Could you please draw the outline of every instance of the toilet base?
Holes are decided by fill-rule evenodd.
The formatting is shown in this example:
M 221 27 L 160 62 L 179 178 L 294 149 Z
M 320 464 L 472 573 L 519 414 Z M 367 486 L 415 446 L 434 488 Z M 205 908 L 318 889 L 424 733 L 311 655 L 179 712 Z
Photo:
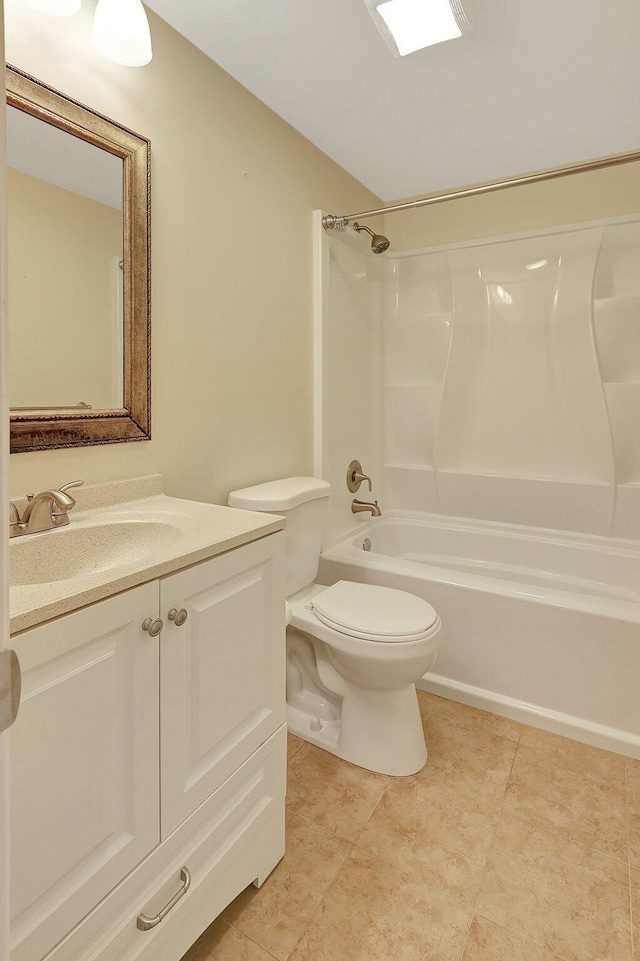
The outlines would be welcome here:
M 287 703 L 287 725 L 291 733 L 351 763 L 371 771 L 389 776 L 404 777 L 418 773 L 427 762 L 427 752 L 415 685 L 409 685 L 399 690 L 387 691 L 367 691 L 353 686 L 343 701 L 341 718 L 320 717 Z

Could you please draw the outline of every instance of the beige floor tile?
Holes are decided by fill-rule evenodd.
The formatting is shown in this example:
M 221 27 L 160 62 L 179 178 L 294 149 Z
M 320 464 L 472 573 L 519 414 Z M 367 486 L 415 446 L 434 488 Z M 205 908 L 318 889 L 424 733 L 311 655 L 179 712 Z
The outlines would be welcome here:
M 557 957 L 544 948 L 480 916 L 476 916 L 473 920 L 464 952 L 463 961 L 560 961 Z
M 418 776 L 434 783 L 440 783 L 451 789 L 459 787 L 464 791 L 469 787 L 485 796 L 503 796 L 517 751 L 517 742 L 490 734 L 480 729 L 457 736 L 452 735 L 447 720 L 433 714 L 426 722 L 425 731 L 428 743 L 429 760 Z
M 634 958 L 640 958 L 640 871 L 636 870 L 631 870 L 631 904 L 633 924 L 633 934 Z
M 599 749 L 586 744 L 529 726 L 524 726 L 520 742 L 522 745 L 550 755 L 567 766 L 571 766 L 580 772 L 584 771 L 586 766 L 594 776 L 624 778 L 625 768 L 625 759 L 620 755 Z
M 435 883 L 425 886 L 384 861 L 377 860 L 354 847 L 349 858 L 331 887 L 311 925 L 290 956 L 290 961 L 425 961 L 460 961 L 464 943 L 471 918 L 471 909 Z
M 437 695 L 425 691 L 417 690 L 418 702 L 423 723 L 432 712 L 440 699 Z
M 244 935 L 218 918 L 201 936 L 183 957 L 181 961 L 273 961 L 273 956 L 250 940 Z
M 503 816 L 492 845 L 476 904 L 477 913 L 543 946 L 566 961 L 631 961 L 631 944 L 628 867 L 614 859 L 586 849 L 552 831 L 543 831 L 520 820 Z
M 633 865 L 640 867 L 640 762 L 627 759 L 626 764 L 626 787 L 628 806 L 629 857 Z
M 463 729 L 480 730 L 489 734 L 503 737 L 519 742 L 523 725 L 515 721 L 448 699 L 440 698 L 434 709 L 433 713 L 448 719 L 455 726 L 453 730 Z
M 631 864 L 640 869 L 640 797 L 636 795 L 636 799 L 630 799 L 628 806 L 628 827 L 629 849 L 629 856 Z
M 640 794 L 640 760 L 629 758 L 624 758 L 627 783 L 631 788 Z
M 288 732 L 287 735 L 287 757 L 290 761 L 292 758 L 306 742 L 295 735 Z
M 370 772 L 350 764 L 310 744 L 305 744 L 296 754 L 289 765 L 287 802 L 290 810 L 314 821 L 336 834 L 353 841 L 372 813 L 391 778 Z
M 374 813 L 358 837 L 356 845 L 387 861 L 420 880 L 428 887 L 437 878 L 473 905 L 500 811 L 501 793 L 484 790 L 469 777 L 447 787 L 446 777 L 431 778 L 419 776 L 391 783 Z M 502 789 L 506 783 L 507 769 Z
M 541 829 L 553 829 L 582 845 L 626 862 L 628 858 L 627 817 L 624 784 L 619 778 L 601 778 L 593 775 L 589 764 L 565 766 L 552 754 L 546 754 L 520 744 L 504 799 L 503 813 L 518 817 Z
M 350 845 L 312 822 L 289 813 L 287 825 L 286 856 L 259 890 L 250 885 L 223 913 L 222 918 L 272 954 L 280 961 L 284 961 L 318 908 L 327 889 L 337 874 L 347 855 Z

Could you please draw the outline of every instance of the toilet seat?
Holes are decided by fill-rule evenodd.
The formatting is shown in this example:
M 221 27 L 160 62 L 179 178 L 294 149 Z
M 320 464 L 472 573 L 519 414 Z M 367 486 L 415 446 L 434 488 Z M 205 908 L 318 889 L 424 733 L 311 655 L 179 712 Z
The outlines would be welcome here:
M 415 641 L 428 637 L 439 620 L 437 613 L 431 605 L 423 599 L 407 592 L 391 588 L 345 581 L 340 581 L 311 598 L 311 608 L 316 618 L 328 627 L 341 634 L 370 641 L 387 643 Z

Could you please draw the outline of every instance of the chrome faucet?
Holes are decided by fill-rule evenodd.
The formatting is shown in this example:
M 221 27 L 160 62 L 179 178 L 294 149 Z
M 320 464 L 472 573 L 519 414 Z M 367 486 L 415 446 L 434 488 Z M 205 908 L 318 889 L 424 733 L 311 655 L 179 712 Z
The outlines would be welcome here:
M 70 489 L 83 485 L 83 480 L 77 480 L 62 486 L 59 490 L 50 489 L 34 494 L 27 494 L 27 503 L 22 518 L 15 504 L 10 503 L 10 537 L 56 529 L 69 524 L 68 512 L 73 509 L 76 503 L 75 499 L 66 492 Z
M 370 512 L 373 517 L 379 517 L 382 513 L 380 508 L 379 508 L 377 500 L 372 503 L 358 500 L 359 499 L 354 499 L 352 503 L 352 513 L 356 514 L 362 512 Z

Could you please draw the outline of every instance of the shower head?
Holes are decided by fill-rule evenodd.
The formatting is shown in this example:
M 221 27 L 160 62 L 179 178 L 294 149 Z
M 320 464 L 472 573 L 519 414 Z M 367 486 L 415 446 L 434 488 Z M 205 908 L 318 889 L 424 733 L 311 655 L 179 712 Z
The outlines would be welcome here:
M 353 229 L 359 233 L 363 231 L 367 232 L 372 237 L 371 245 L 373 253 L 378 254 L 385 252 L 390 247 L 390 241 L 384 236 L 380 234 L 375 234 L 368 226 L 356 223 L 353 224 Z

